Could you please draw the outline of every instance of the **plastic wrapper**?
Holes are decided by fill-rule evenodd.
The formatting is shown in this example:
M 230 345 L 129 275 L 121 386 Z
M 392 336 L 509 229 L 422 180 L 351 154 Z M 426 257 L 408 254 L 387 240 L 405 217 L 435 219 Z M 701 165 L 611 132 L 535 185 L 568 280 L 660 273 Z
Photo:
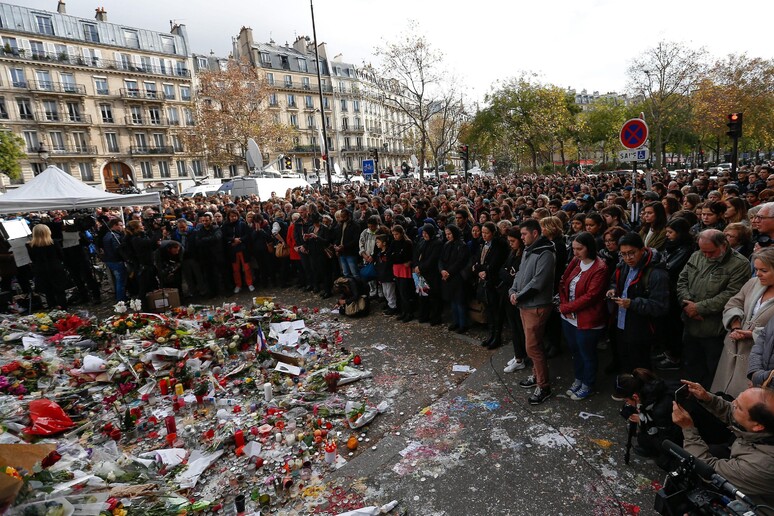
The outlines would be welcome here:
M 29 411 L 32 422 L 32 426 L 24 430 L 25 433 L 32 435 L 48 436 L 57 434 L 72 428 L 74 425 L 73 421 L 69 418 L 58 404 L 48 399 L 33 400 L 29 404 Z

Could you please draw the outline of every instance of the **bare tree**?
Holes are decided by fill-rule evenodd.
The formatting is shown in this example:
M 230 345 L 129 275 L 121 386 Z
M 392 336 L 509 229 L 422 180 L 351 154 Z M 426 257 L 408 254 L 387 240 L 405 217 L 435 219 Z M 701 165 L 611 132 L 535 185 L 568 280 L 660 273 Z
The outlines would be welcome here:
M 664 160 L 664 147 L 670 136 L 670 127 L 676 127 L 675 119 L 681 116 L 688 98 L 702 77 L 706 69 L 706 51 L 702 49 L 693 49 L 676 42 L 663 41 L 633 60 L 628 70 L 629 89 L 634 96 L 642 99 L 646 110 L 645 115 L 651 134 L 651 140 L 655 158 L 655 167 L 660 168 Z
M 427 140 L 430 154 L 435 164 L 436 176 L 438 176 L 439 168 L 445 156 L 453 150 L 458 142 L 458 137 L 461 125 L 465 117 L 465 109 L 462 99 L 458 98 L 452 87 L 439 101 L 432 109 L 433 113 L 428 125 Z

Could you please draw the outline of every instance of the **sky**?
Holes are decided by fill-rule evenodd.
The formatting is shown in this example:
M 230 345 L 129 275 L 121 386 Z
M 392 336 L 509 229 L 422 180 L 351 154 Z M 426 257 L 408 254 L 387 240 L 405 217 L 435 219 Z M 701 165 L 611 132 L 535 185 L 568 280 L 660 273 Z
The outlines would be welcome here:
M 718 1 L 662 0 L 634 3 L 611 0 L 543 0 L 529 1 L 485 0 L 467 1 L 415 0 L 314 0 L 318 40 L 326 42 L 329 59 L 342 52 L 344 62 L 378 64 L 374 49 L 398 38 L 412 19 L 434 48 L 443 53 L 443 68 L 455 76 L 469 101 L 479 101 L 500 82 L 527 72 L 537 74 L 540 81 L 590 92 L 626 91 L 626 72 L 632 60 L 662 40 L 677 41 L 696 48 L 704 47 L 714 58 L 743 52 L 752 57 L 774 58 L 769 26 L 774 14 L 774 2 L 755 0 Z M 193 53 L 228 56 L 232 40 L 243 25 L 253 28 L 255 42 L 293 43 L 297 35 L 313 37 L 309 0 L 67 0 L 67 14 L 93 19 L 95 7 L 104 6 L 109 22 L 167 32 L 170 19 L 186 25 Z M 32 8 L 56 11 L 57 0 L 2 0 Z

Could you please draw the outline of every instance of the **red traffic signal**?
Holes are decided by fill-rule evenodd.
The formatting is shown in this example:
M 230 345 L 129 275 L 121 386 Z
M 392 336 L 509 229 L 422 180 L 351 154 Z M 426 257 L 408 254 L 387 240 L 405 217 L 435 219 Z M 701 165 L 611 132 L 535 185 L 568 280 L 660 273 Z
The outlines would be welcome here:
M 735 113 L 727 114 L 728 123 L 726 124 L 729 130 L 726 134 L 732 138 L 741 138 L 742 134 L 743 117 L 743 113 L 739 112 Z

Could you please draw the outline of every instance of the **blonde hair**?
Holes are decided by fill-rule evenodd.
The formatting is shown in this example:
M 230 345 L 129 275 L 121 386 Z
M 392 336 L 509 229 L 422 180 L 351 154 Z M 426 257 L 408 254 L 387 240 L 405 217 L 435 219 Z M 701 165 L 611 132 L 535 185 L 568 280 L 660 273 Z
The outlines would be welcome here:
M 550 239 L 556 238 L 563 234 L 563 225 L 561 219 L 555 216 L 549 216 L 543 218 L 539 220 L 543 235 Z
M 32 247 L 43 247 L 53 245 L 53 241 L 51 237 L 51 232 L 49 227 L 44 224 L 39 224 L 34 226 L 32 230 L 32 238 L 29 244 L 31 248 Z

